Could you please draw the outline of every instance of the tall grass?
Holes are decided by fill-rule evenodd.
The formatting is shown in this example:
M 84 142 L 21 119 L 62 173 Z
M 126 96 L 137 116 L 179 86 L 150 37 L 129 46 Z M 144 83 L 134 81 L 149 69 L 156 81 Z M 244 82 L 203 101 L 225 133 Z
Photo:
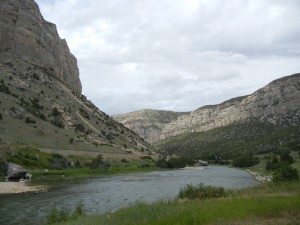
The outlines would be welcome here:
M 198 199 L 217 198 L 226 196 L 227 193 L 226 193 L 224 188 L 222 187 L 204 186 L 206 185 L 200 184 L 196 186 L 190 185 L 188 185 L 183 188 L 181 188 L 177 197 L 182 199 L 184 198 L 191 199 Z

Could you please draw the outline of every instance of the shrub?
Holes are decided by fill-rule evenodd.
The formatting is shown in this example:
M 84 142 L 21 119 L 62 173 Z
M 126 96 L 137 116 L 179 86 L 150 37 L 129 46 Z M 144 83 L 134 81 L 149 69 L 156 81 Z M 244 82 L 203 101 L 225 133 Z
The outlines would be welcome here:
M 70 144 L 73 144 L 74 142 L 74 138 L 70 138 L 69 141 Z
M 84 118 L 89 119 L 90 119 L 88 112 L 83 109 L 84 108 L 79 108 L 80 113 Z
M 35 124 L 36 122 L 36 121 L 29 117 L 26 117 L 25 120 L 26 123 L 31 123 Z
M 59 111 L 56 107 L 54 108 L 53 109 L 51 115 L 54 117 L 61 116 L 61 112 L 59 112 Z
M 180 189 L 178 196 L 178 198 L 198 199 L 217 198 L 226 196 L 225 188 L 221 187 L 206 186 L 201 183 L 202 184 L 200 184 L 196 186 L 190 185 L 192 184 L 185 186 L 186 187 Z
M 163 168 L 171 168 L 169 169 L 178 168 L 183 168 L 187 165 L 187 161 L 189 161 L 189 160 L 182 158 L 171 158 L 171 159 L 167 161 L 166 159 L 161 159 L 156 162 L 156 166 Z
M 129 159 L 123 158 L 122 157 L 121 162 L 125 163 L 129 163 L 131 161 L 127 160 Z
M 111 168 L 112 167 L 111 162 L 107 161 L 106 162 L 101 154 L 99 154 L 96 159 L 93 159 L 90 165 L 90 168 L 93 169 L 103 169 L 107 170 Z
M 48 160 L 51 164 L 53 169 L 61 170 L 62 169 L 69 168 L 71 166 L 69 161 L 64 157 L 61 155 L 57 154 L 53 154 L 51 158 L 48 159 Z
M 259 163 L 259 159 L 250 155 L 243 155 L 245 156 L 241 156 L 233 160 L 232 164 L 233 166 L 242 168 L 245 167 L 250 167 L 255 165 Z
M 81 124 L 76 124 L 75 126 L 75 130 L 83 133 L 85 132 L 85 127 Z
M 299 179 L 298 170 L 289 165 L 285 165 L 275 170 L 273 174 L 273 181 L 275 182 L 286 181 L 297 180 Z
M 61 118 L 59 117 L 55 117 L 54 119 L 50 121 L 51 123 L 52 124 L 58 127 L 59 128 L 64 128 L 65 127 L 63 122 Z
M 141 159 L 146 160 L 152 160 L 152 157 L 150 156 L 140 156 Z
M 3 120 L 3 117 L 1 112 L 0 115 L 0 120 Z

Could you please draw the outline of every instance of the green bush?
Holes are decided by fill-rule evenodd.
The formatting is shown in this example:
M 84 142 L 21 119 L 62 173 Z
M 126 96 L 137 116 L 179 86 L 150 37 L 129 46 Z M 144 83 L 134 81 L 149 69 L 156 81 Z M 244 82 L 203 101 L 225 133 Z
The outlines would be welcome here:
M 243 155 L 245 156 L 241 156 L 234 159 L 232 163 L 233 166 L 242 168 L 246 167 L 250 167 L 255 165 L 259 163 L 259 159 L 254 157 L 250 155 Z
M 106 162 L 101 154 L 99 154 L 96 159 L 93 159 L 90 165 L 90 168 L 93 169 L 103 169 L 107 170 L 111 168 L 112 167 L 111 162 L 107 161 Z
M 53 109 L 51 113 L 52 116 L 55 117 L 62 116 L 61 112 L 59 112 L 59 111 L 56 107 L 54 108 Z
M 85 127 L 81 124 L 80 123 L 75 125 L 75 130 L 80 132 L 83 133 L 85 132 Z
M 69 161 L 64 156 L 57 154 L 52 154 L 52 157 L 47 160 L 50 162 L 52 169 L 60 170 L 63 169 L 70 168 L 70 166 L 71 166 Z
M 178 196 L 178 198 L 198 199 L 217 198 L 226 196 L 225 188 L 221 187 L 206 186 L 202 184 L 195 186 L 191 185 L 184 186 L 186 187 L 180 189 Z
M 283 166 L 275 170 L 273 174 L 273 181 L 276 182 L 285 181 L 298 180 L 299 178 L 298 170 L 290 165 L 283 164 Z
M 172 158 L 168 160 L 165 159 L 161 159 L 156 162 L 156 166 L 162 168 L 167 168 L 171 169 L 176 168 L 183 168 L 188 164 L 190 160 L 183 158 Z
M 36 122 L 36 121 L 29 117 L 26 117 L 25 120 L 26 123 L 31 123 L 35 124 Z

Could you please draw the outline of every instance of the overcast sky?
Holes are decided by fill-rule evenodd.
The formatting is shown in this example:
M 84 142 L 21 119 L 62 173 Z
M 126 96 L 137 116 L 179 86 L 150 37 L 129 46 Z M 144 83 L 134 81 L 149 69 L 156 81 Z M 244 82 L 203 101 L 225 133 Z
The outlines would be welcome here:
M 36 0 L 39 5 L 45 19 L 56 24 L 61 37 L 66 39 L 73 54 L 77 57 L 81 80 L 83 87 L 83 93 L 103 111 L 109 114 L 118 114 L 146 108 L 179 111 L 191 111 L 208 104 L 216 104 L 231 98 L 252 93 L 273 80 L 289 74 L 300 72 L 300 0 L 133 0 Z

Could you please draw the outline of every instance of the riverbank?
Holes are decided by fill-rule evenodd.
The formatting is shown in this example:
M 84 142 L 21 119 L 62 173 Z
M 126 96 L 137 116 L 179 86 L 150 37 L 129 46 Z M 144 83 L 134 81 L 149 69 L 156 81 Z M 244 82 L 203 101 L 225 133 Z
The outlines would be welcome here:
M 32 193 L 45 192 L 47 191 L 46 187 L 42 186 L 30 186 L 28 185 L 24 182 L 0 182 L 0 195 L 8 195 L 17 194 Z
M 257 181 L 261 183 L 271 182 L 272 180 L 272 176 L 265 175 L 262 173 L 250 170 L 251 169 L 247 169 L 247 170 L 252 177 Z
M 183 224 L 187 225 L 198 224 L 208 224 L 213 225 L 222 224 L 226 225 L 233 224 L 258 224 L 262 225 L 273 224 L 281 225 L 290 224 L 297 224 L 300 220 L 300 181 L 275 183 L 271 182 L 250 188 L 231 192 L 228 196 L 216 199 L 192 200 L 186 200 L 162 201 L 151 204 L 139 203 L 133 206 L 119 210 L 115 212 L 95 216 L 87 215 L 64 222 L 58 224 L 63 225 L 90 225 L 94 224 L 101 225 L 129 225 L 133 224 L 156 225 L 164 225 Z

